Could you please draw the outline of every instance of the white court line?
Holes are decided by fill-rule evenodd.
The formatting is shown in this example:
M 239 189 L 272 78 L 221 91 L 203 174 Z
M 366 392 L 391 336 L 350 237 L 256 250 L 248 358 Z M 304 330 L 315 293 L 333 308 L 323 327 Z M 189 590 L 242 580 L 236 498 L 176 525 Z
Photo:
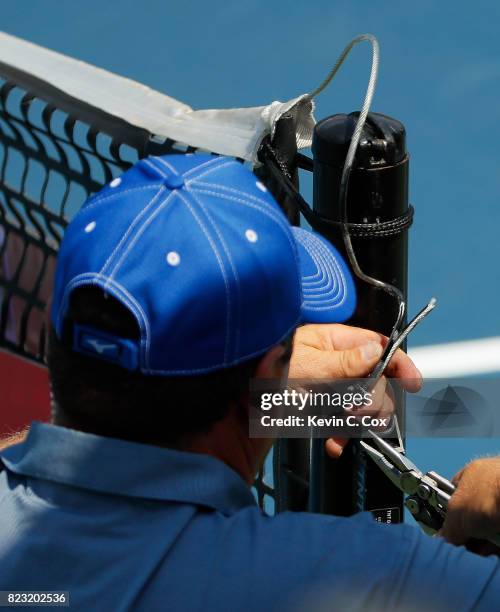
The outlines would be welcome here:
M 417 347 L 411 348 L 408 352 L 411 357 L 424 376 L 433 378 L 456 377 L 485 374 L 500 372 L 500 336 L 487 338 Z

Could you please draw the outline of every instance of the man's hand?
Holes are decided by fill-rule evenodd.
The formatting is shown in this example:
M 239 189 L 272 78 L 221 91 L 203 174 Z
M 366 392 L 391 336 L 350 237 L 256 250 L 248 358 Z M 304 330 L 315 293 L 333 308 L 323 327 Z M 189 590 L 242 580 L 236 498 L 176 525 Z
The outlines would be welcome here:
M 384 335 L 369 330 L 337 324 L 318 324 L 299 327 L 295 334 L 292 356 L 290 361 L 289 378 L 320 379 L 363 378 L 369 375 L 379 360 L 388 340 Z M 398 349 L 385 371 L 386 376 L 400 379 L 401 386 L 412 393 L 421 389 L 421 374 L 408 356 L 402 351 Z M 393 412 L 392 399 L 384 393 L 386 380 L 382 377 L 376 389 L 379 398 L 383 395 L 378 406 L 379 414 L 388 414 Z M 347 443 L 346 439 L 332 439 L 326 441 L 326 450 L 334 458 L 339 457 Z
M 479 459 L 472 462 L 455 475 L 453 482 L 457 487 L 449 502 L 446 518 L 440 534 L 449 542 L 456 545 L 468 544 L 471 539 L 484 539 L 500 532 L 500 457 L 492 457 Z M 492 547 L 480 549 L 474 545 L 475 552 L 493 552 Z

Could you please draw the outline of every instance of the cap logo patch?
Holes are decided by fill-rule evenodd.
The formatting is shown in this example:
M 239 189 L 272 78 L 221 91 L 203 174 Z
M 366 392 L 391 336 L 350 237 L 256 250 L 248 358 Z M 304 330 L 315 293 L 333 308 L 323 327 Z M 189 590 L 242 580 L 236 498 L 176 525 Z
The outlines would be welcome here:
M 107 357 L 118 352 L 118 346 L 115 344 L 106 343 L 99 339 L 95 338 L 85 337 L 83 342 L 86 346 L 90 346 L 96 352 L 100 355 L 106 353 Z
M 88 326 L 81 325 L 73 323 L 73 350 L 86 355 L 90 355 L 114 363 L 130 370 L 134 370 L 138 368 L 138 347 L 136 342 L 132 340 L 118 337 L 101 331 Z

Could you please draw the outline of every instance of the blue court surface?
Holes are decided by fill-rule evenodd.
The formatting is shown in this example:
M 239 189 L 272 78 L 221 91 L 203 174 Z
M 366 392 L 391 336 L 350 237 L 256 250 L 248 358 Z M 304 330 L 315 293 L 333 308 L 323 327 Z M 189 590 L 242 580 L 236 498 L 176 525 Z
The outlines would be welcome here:
M 29 3 L 7 3 L 2 8 L 2 30 L 147 84 L 197 108 L 253 106 L 291 98 L 317 87 L 346 43 L 357 33 L 373 32 L 381 43 L 381 68 L 373 110 L 393 116 L 405 123 L 411 157 L 410 192 L 416 215 L 410 238 L 410 314 L 417 312 L 432 295 L 438 298 L 439 306 L 410 339 L 410 347 L 500 335 L 500 273 L 499 269 L 500 187 L 500 53 L 498 43 L 499 3 L 492 1 L 441 3 L 425 0 L 415 3 L 330 2 L 322 0 L 289 3 L 255 0 L 251 2 L 193 1 L 174 3 L 149 0 L 102 3 L 97 1 L 60 3 L 53 0 L 33 0 Z M 332 84 L 318 99 L 316 118 L 360 108 L 370 68 L 370 47 L 357 46 Z M 421 467 L 434 469 L 449 477 L 474 455 L 500 452 L 499 439 L 459 440 L 425 440 L 409 440 L 409 453 Z M 311 182 L 303 182 L 303 195 L 311 198 Z

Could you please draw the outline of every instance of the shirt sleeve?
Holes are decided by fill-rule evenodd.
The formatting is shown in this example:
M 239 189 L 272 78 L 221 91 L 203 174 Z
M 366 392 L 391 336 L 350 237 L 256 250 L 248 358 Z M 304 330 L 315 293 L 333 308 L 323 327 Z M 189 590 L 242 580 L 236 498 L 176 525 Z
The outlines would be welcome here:
M 463 547 L 452 546 L 439 537 L 430 537 L 419 530 L 406 525 L 405 530 L 414 529 L 413 544 L 408 551 L 401 551 L 398 586 L 394 600 L 394 610 L 415 610 L 418 603 L 429 610 L 478 611 L 490 612 L 494 610 L 500 610 L 500 560 L 497 556 L 482 557 L 468 551 Z
M 482 557 L 469 552 L 463 547 L 454 547 L 439 537 L 430 537 L 416 527 L 408 525 L 378 525 L 366 514 L 345 519 L 324 521 L 321 527 L 321 542 L 314 538 L 308 529 L 308 547 L 303 548 L 316 558 L 309 577 L 311 581 L 299 597 L 294 593 L 295 606 L 288 609 L 325 611 L 332 609 L 366 612 L 451 612 L 490 612 L 500 609 L 500 561 L 496 556 Z

